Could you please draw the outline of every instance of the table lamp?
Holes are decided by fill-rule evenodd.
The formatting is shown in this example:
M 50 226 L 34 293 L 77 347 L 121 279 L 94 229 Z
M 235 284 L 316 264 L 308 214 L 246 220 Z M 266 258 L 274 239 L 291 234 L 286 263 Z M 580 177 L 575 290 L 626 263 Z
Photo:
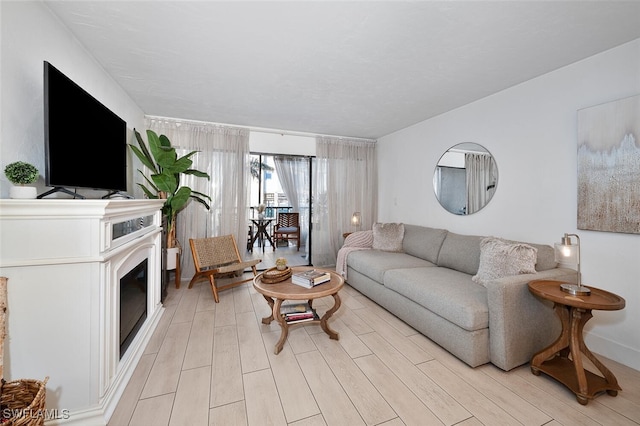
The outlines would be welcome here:
M 560 243 L 554 243 L 555 251 L 555 261 L 561 263 L 577 264 L 577 284 L 564 283 L 560 286 L 562 291 L 566 292 L 573 295 L 590 295 L 590 289 L 581 285 L 580 254 L 580 239 L 578 235 L 565 233 Z M 572 243 L 571 237 L 575 237 L 577 244 Z
M 361 224 L 361 216 L 360 212 L 354 212 L 351 219 L 351 224 L 358 230 Z

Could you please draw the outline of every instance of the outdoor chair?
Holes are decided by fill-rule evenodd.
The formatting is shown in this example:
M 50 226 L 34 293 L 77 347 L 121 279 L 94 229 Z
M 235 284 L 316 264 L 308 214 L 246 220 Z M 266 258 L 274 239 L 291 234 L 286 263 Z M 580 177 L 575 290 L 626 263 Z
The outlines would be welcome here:
M 234 287 L 252 280 L 257 274 L 256 265 L 261 262 L 261 259 L 255 259 L 242 261 L 237 246 L 234 235 L 225 235 L 225 236 L 191 239 L 189 241 L 196 271 L 187 288 L 192 288 L 193 284 L 198 280 L 205 277 L 209 280 L 215 302 L 219 303 L 218 291 Z M 226 276 L 234 277 L 241 276 L 245 269 L 252 267 L 253 277 L 246 279 L 241 279 L 218 287 L 215 280 L 217 277 Z
M 300 246 L 300 236 L 299 213 L 281 212 L 283 213 L 278 213 L 276 225 L 274 225 L 273 236 L 273 249 L 275 251 L 278 241 L 289 241 L 289 239 L 296 239 L 297 249 L 299 252 Z

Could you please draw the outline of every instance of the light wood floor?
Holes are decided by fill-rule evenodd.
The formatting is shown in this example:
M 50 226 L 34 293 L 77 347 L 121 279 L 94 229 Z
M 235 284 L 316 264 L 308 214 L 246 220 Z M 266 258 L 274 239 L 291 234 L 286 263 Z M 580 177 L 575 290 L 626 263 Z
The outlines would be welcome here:
M 163 317 L 110 421 L 110 426 L 205 425 L 415 425 L 640 425 L 640 373 L 609 360 L 602 360 L 616 375 L 623 390 L 615 398 L 603 393 L 585 407 L 577 403 L 573 394 L 547 376 L 532 376 L 528 364 L 507 373 L 489 364 L 472 369 L 348 286 L 341 291 L 342 305 L 329 324 L 340 333 L 340 341 L 331 341 L 318 325 L 299 325 L 295 327 L 281 353 L 277 356 L 272 353 L 280 332 L 277 324 L 263 325 L 260 320 L 269 310 L 266 301 L 249 284 L 220 293 L 220 304 L 215 304 L 205 281 L 190 290 L 184 284 L 180 290 L 170 288 Z M 318 300 L 314 305 L 321 313 L 329 307 L 331 298 Z
M 293 242 L 290 246 L 282 246 L 282 245 L 275 250 L 269 245 L 266 246 L 264 251 L 256 242 L 252 251 L 253 252 L 246 251 L 240 254 L 243 260 L 256 259 L 261 259 L 261 262 L 257 266 L 257 270 L 265 270 L 274 267 L 277 258 L 284 257 L 287 261 L 288 266 L 305 266 L 309 264 L 307 254 L 304 249 L 298 250 Z

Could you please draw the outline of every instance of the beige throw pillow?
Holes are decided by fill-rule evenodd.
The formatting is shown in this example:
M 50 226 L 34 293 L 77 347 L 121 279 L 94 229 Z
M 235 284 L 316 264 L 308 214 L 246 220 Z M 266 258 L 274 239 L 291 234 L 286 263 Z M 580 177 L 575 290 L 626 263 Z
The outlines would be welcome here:
M 400 223 L 377 223 L 373 225 L 373 243 L 372 248 L 379 250 L 393 252 L 402 252 L 403 248 L 402 246 L 404 235 L 404 224 Z
M 493 237 L 487 237 L 482 240 L 480 244 L 481 248 L 479 268 L 477 275 L 473 276 L 472 280 L 477 283 L 484 285 L 489 281 L 508 276 L 531 273 L 536 273 L 535 267 L 537 256 L 537 249 L 529 245 L 522 243 L 511 243 L 501 239 Z

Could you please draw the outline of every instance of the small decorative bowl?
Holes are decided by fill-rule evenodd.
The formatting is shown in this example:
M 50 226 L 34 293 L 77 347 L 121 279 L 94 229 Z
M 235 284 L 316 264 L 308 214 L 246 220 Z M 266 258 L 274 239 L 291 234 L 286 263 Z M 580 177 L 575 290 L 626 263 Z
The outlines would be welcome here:
M 292 273 L 291 268 L 286 267 L 286 269 L 281 271 L 274 267 L 266 270 L 262 274 L 261 282 L 268 284 L 272 284 L 281 282 L 291 277 Z

